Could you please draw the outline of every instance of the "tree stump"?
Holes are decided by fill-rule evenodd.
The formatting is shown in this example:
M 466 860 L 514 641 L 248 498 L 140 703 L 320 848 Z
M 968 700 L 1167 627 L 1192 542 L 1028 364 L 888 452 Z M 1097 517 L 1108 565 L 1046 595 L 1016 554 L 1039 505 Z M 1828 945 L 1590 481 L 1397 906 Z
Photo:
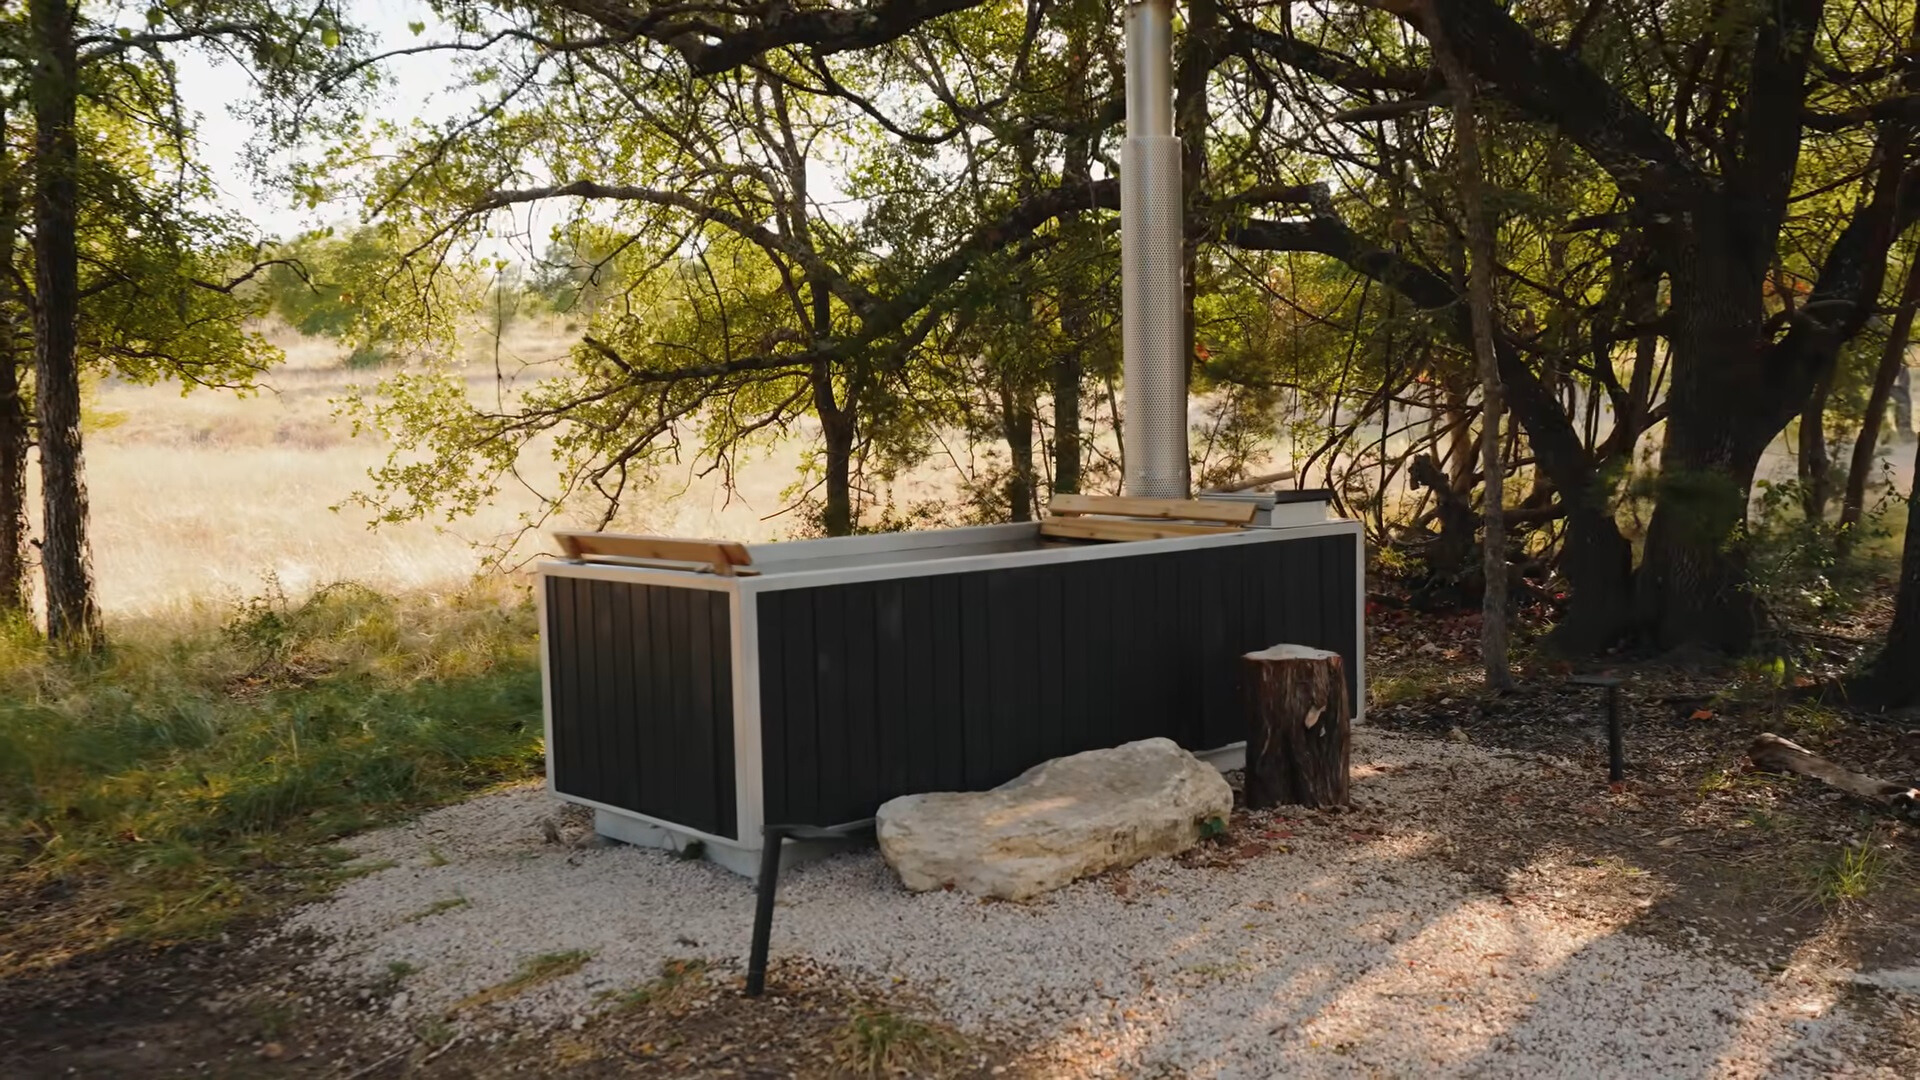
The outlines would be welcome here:
M 1243 656 L 1243 693 L 1248 726 L 1245 780 L 1246 803 L 1250 809 L 1262 809 L 1285 804 L 1321 807 L 1347 804 L 1349 792 L 1351 710 L 1342 657 L 1337 653 L 1298 645 L 1282 644 Z

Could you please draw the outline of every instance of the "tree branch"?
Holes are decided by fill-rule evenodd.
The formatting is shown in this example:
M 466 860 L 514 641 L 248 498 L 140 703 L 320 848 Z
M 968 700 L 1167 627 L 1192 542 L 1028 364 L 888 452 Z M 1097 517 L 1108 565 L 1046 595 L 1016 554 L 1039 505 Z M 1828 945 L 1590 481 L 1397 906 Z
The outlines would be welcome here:
M 1668 206 L 1711 195 L 1711 183 L 1653 118 L 1578 57 L 1542 41 L 1495 0 L 1378 0 L 1380 6 L 1394 13 L 1416 30 L 1424 32 L 1423 5 L 1431 5 L 1435 17 L 1443 21 L 1450 41 L 1465 66 L 1505 100 L 1537 120 L 1552 125 L 1585 150 L 1624 190 L 1653 205 Z
M 518 204 L 568 197 L 636 202 L 683 210 L 716 223 L 764 249 L 792 260 L 814 277 L 826 283 L 832 292 L 857 312 L 870 311 L 879 301 L 870 293 L 841 274 L 805 244 L 792 237 L 782 235 L 686 193 L 629 185 L 607 185 L 584 180 L 566 184 L 527 189 L 494 191 L 468 207 L 467 217 Z
M 677 51 L 695 75 L 715 75 L 746 64 L 770 50 L 801 45 L 822 56 L 886 44 L 943 15 L 977 6 L 983 0 L 874 0 L 852 7 L 801 7 L 787 3 L 771 3 L 758 8 L 762 13 L 740 20 L 738 5 L 715 3 L 644 4 L 627 0 L 555 0 L 554 6 L 588 18 L 614 32 L 651 40 Z

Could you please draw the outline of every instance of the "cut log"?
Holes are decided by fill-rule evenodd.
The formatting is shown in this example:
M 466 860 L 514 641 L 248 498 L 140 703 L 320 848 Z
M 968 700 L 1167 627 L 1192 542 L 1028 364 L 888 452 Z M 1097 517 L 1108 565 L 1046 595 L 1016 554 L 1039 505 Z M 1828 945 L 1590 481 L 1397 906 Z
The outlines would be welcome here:
M 1819 756 L 1788 740 L 1769 733 L 1762 733 L 1755 738 L 1748 750 L 1748 756 L 1755 768 L 1766 771 L 1790 773 L 1819 781 L 1835 789 L 1908 818 L 1920 819 L 1920 789 L 1855 772 Z
M 1347 805 L 1349 794 L 1351 708 L 1342 658 L 1338 653 L 1298 645 L 1282 644 L 1243 656 L 1243 693 L 1248 727 L 1245 790 L 1248 808 L 1260 809 L 1289 804 L 1318 807 Z

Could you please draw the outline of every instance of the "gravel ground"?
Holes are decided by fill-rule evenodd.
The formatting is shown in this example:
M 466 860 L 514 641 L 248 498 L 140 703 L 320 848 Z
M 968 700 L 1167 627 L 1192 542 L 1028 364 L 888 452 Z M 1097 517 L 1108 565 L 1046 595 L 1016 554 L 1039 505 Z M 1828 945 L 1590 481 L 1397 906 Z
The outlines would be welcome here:
M 1448 815 L 1493 813 L 1484 786 L 1566 770 L 1564 762 L 1360 729 L 1354 743 L 1355 812 L 1238 819 L 1228 859 L 1158 859 L 1021 904 L 983 902 L 953 893 L 905 894 L 875 852 L 847 855 L 796 870 L 782 886 L 773 949 L 915 991 L 963 1029 L 1020 1033 L 1038 1069 L 1088 1075 L 1313 1076 L 1803 1076 L 1848 1074 L 1846 1062 L 1869 1035 L 1838 1002 L 1846 974 L 1788 964 L 1783 972 L 1755 971 L 1709 954 L 1678 950 L 1605 924 L 1519 905 L 1475 887 L 1426 856 L 1445 846 Z M 669 957 L 736 963 L 746 953 L 753 900 L 749 882 L 717 868 L 623 846 L 553 844 L 545 835 L 556 805 L 541 789 L 527 788 L 484 797 L 360 839 L 355 850 L 380 868 L 294 916 L 289 932 L 315 932 L 331 944 L 309 963 L 316 985 L 367 984 L 405 972 L 388 1008 L 395 1027 L 419 1025 L 508 980 L 534 957 L 579 950 L 590 956 L 577 971 L 456 1012 L 462 1025 L 581 1026 L 607 994 L 647 984 Z

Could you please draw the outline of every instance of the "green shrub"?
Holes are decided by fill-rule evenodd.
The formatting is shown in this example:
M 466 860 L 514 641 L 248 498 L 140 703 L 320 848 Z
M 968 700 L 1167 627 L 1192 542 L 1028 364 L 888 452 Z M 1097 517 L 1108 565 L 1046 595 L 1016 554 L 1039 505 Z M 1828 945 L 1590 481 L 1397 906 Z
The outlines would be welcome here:
M 333 878 L 324 844 L 356 829 L 496 783 L 533 775 L 542 759 L 539 679 L 532 610 L 524 590 L 499 583 L 450 596 L 391 596 L 353 584 L 333 585 L 295 602 L 271 579 L 264 593 L 239 605 L 221 625 L 136 623 L 114 627 L 114 650 L 98 660 L 57 660 L 19 628 L 0 629 L 0 829 L 16 842 L 0 845 L 0 900 L 53 885 L 89 904 L 96 919 L 85 948 L 128 934 L 170 937 L 200 932 L 289 889 L 289 877 L 316 885 Z M 8 938 L 32 927 L 0 924 L 0 957 L 10 953 Z
M 1746 528 L 1751 587 L 1772 619 L 1787 626 L 1812 627 L 1859 604 L 1890 567 L 1886 552 L 1871 542 L 1885 533 L 1889 504 L 1884 501 L 1869 508 L 1849 546 L 1841 544 L 1841 527 L 1832 521 L 1808 519 L 1802 510 L 1802 487 L 1798 481 L 1756 481 L 1756 500 Z

